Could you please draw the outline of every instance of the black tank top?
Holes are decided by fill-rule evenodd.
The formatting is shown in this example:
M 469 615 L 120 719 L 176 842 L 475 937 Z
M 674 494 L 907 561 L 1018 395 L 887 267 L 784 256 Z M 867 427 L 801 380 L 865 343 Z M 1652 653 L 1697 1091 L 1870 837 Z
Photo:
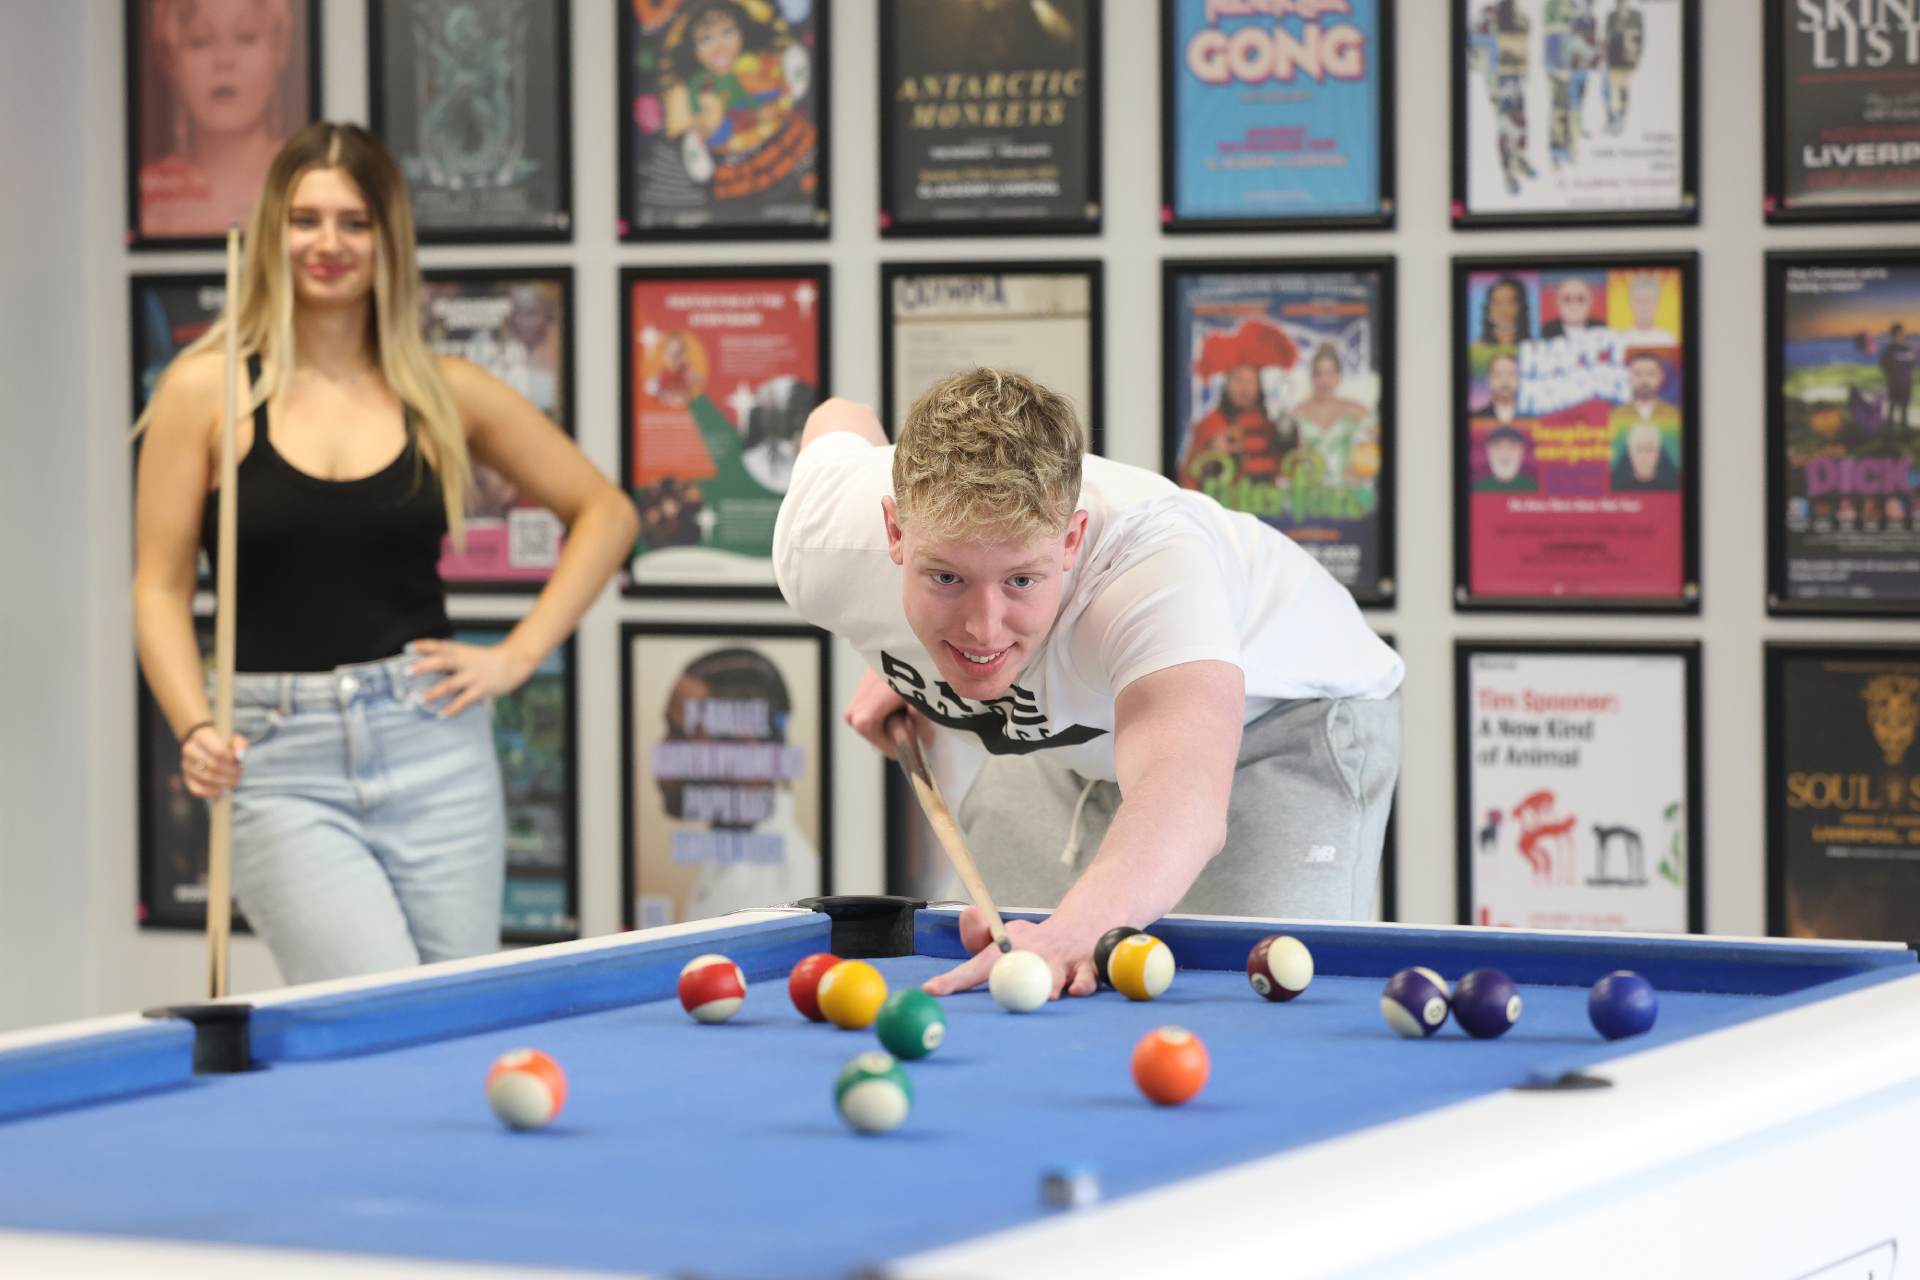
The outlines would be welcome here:
M 408 412 L 406 445 L 394 461 L 374 475 L 346 481 L 321 480 L 294 467 L 271 444 L 267 405 L 255 411 L 253 444 L 238 466 L 236 669 L 245 672 L 311 672 L 394 656 L 415 639 L 451 636 L 438 564 L 447 525 L 438 477 L 418 448 L 416 423 Z M 217 549 L 218 490 L 207 495 L 201 539 L 211 560 Z M 250 377 L 257 384 L 261 368 L 257 357 L 249 360 Z

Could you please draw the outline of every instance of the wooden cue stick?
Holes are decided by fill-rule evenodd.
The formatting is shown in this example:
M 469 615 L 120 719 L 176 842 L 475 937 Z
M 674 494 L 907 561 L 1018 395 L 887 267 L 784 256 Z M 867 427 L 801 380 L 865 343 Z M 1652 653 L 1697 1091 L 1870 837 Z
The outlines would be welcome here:
M 1004 924 L 979 873 L 963 834 L 951 814 L 926 761 L 909 712 L 898 712 L 886 723 L 894 746 L 894 757 L 909 779 L 924 813 L 973 901 L 986 915 L 992 941 L 1004 953 L 1013 949 Z
M 236 425 L 237 421 L 239 229 L 230 224 L 226 247 L 225 344 L 218 507 L 215 640 L 215 730 L 222 743 L 231 743 L 233 732 L 233 683 L 236 655 L 235 615 L 237 492 Z M 231 915 L 231 794 L 222 792 L 212 803 L 209 840 L 206 914 L 209 951 L 209 994 L 217 999 L 228 995 Z

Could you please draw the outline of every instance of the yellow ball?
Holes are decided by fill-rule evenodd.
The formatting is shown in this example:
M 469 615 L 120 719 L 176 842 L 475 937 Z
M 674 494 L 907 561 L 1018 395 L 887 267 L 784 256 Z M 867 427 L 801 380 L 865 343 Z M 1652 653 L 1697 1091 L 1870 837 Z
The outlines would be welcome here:
M 842 1029 L 863 1029 L 873 1024 L 888 994 L 885 979 L 875 967 L 863 961 L 848 960 L 831 967 L 818 984 L 818 1003 L 823 1016 Z
M 1149 934 L 1142 933 L 1125 937 L 1114 947 L 1108 964 L 1110 980 L 1114 988 L 1133 1000 L 1142 1001 L 1154 999 L 1163 993 L 1171 983 L 1176 967 L 1170 950 L 1163 942 Z

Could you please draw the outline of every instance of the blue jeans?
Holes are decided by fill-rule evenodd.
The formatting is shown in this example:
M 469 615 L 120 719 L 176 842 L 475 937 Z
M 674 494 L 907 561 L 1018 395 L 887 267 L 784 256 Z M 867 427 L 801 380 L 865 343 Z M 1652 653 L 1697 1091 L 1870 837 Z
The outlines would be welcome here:
M 251 743 L 233 799 L 233 887 L 250 927 L 266 942 L 285 981 L 297 983 L 352 976 L 498 950 L 505 858 L 504 798 L 487 699 L 446 720 L 420 698 L 440 674 L 409 675 L 410 655 L 313 674 L 238 674 L 235 678 L 235 728 Z

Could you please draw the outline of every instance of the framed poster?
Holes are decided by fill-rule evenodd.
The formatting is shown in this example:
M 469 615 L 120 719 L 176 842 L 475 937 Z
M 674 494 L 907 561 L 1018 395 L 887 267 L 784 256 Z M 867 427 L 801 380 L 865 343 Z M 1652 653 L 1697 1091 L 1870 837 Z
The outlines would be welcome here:
M 573 432 L 574 330 L 571 269 L 563 266 L 426 271 L 421 288 L 421 319 L 428 346 L 437 353 L 464 357 L 499 377 L 569 434 Z M 448 537 L 438 568 L 448 588 L 457 591 L 536 591 L 546 582 L 564 547 L 565 529 L 558 517 L 523 497 L 504 476 L 476 460 L 466 506 L 467 527 L 464 551 L 457 551 Z
M 619 238 L 628 241 L 701 238 L 825 238 L 829 229 L 829 0 L 629 0 L 619 5 Z
M 624 898 L 626 926 L 643 928 L 788 902 L 831 891 L 830 651 L 828 633 L 802 626 L 774 625 L 626 623 L 621 626 Z
M 564 241 L 571 237 L 572 204 L 569 0 L 368 0 L 370 129 L 386 142 L 406 179 L 418 238 L 423 243 L 490 241 Z
M 1905 5 L 1864 3 L 1828 4 L 1805 0 L 1765 0 L 1766 162 L 1764 209 L 1768 222 L 1910 220 L 1920 216 L 1920 111 L 1913 106 L 1920 92 L 1920 42 L 1915 35 L 1916 14 Z
M 552 651 L 518 690 L 494 700 L 492 711 L 493 736 L 501 770 L 506 806 L 506 871 L 501 938 L 508 943 L 542 943 L 579 937 L 577 688 L 574 640 L 569 639 Z M 504 641 L 515 623 L 512 619 L 456 620 L 454 640 L 491 647 Z
M 1163 265 L 1163 471 L 1180 485 L 1207 493 L 1228 508 L 1257 515 L 1302 545 L 1365 605 L 1389 606 L 1394 598 L 1392 501 L 1394 264 L 1389 258 L 1314 261 L 1174 260 Z
M 1623 645 L 1461 641 L 1456 644 L 1458 922 L 1513 927 L 1665 932 L 1704 931 L 1699 644 Z
M 136 665 L 137 705 L 138 895 L 137 922 L 144 927 L 204 930 L 207 893 L 210 806 L 188 792 L 180 767 L 180 746 Z M 215 620 L 197 615 L 192 622 L 202 656 L 203 673 L 211 674 Z M 248 928 L 236 909 L 232 925 L 237 932 Z
M 621 272 L 622 392 L 622 482 L 639 509 L 642 527 L 622 585 L 627 594 L 777 594 L 771 560 L 772 533 L 808 413 L 826 396 L 831 369 L 828 267 L 769 265 L 737 268 L 625 269 Z
M 1101 0 L 1039 0 L 1019 5 L 990 0 L 889 0 L 880 6 L 880 230 L 883 235 L 1099 233 L 1101 215 Z
M 1455 226 L 1687 223 L 1698 221 L 1699 170 L 1698 111 L 1700 0 L 1452 0 L 1452 218 Z
M 1872 615 L 1920 614 L 1920 435 L 1913 400 L 1915 365 L 1920 362 L 1920 251 L 1890 249 L 1840 253 L 1769 253 L 1768 258 L 1768 606 L 1770 612 Z
M 894 433 L 917 397 L 935 380 L 974 366 L 1005 368 L 1032 377 L 1067 398 L 1077 409 L 1089 435 L 1089 452 L 1103 451 L 1102 266 L 1098 260 L 1058 261 L 881 263 L 882 421 Z
M 1333 0 L 1297 5 L 1222 4 L 1217 0 L 1162 0 L 1161 13 L 1161 106 L 1162 226 L 1167 232 L 1387 228 L 1394 223 L 1394 26 L 1397 0 Z
M 225 283 L 222 275 L 199 273 L 168 274 L 138 273 L 130 277 L 130 347 L 133 378 L 130 422 L 137 420 L 144 411 L 168 365 L 182 350 L 205 334 L 218 319 L 225 305 Z M 211 562 L 203 550 L 197 556 L 199 582 L 206 585 L 212 582 Z M 130 454 L 130 477 L 136 474 L 142 437 L 135 437 Z
M 184 0 L 124 0 L 128 245 L 135 249 L 219 247 L 230 223 L 247 224 L 274 156 L 287 139 L 320 116 L 320 4 L 313 0 L 259 0 L 245 4 L 207 4 Z
M 1920 752 L 1913 751 L 1916 725 L 1920 725 L 1920 649 L 1913 645 L 1832 645 L 1769 643 L 1766 647 L 1767 928 L 1770 934 L 1810 938 L 1879 940 L 1910 943 L 1920 932 Z
M 1454 439 L 1455 603 L 1460 609 L 1699 611 L 1697 254 L 1454 260 Z

